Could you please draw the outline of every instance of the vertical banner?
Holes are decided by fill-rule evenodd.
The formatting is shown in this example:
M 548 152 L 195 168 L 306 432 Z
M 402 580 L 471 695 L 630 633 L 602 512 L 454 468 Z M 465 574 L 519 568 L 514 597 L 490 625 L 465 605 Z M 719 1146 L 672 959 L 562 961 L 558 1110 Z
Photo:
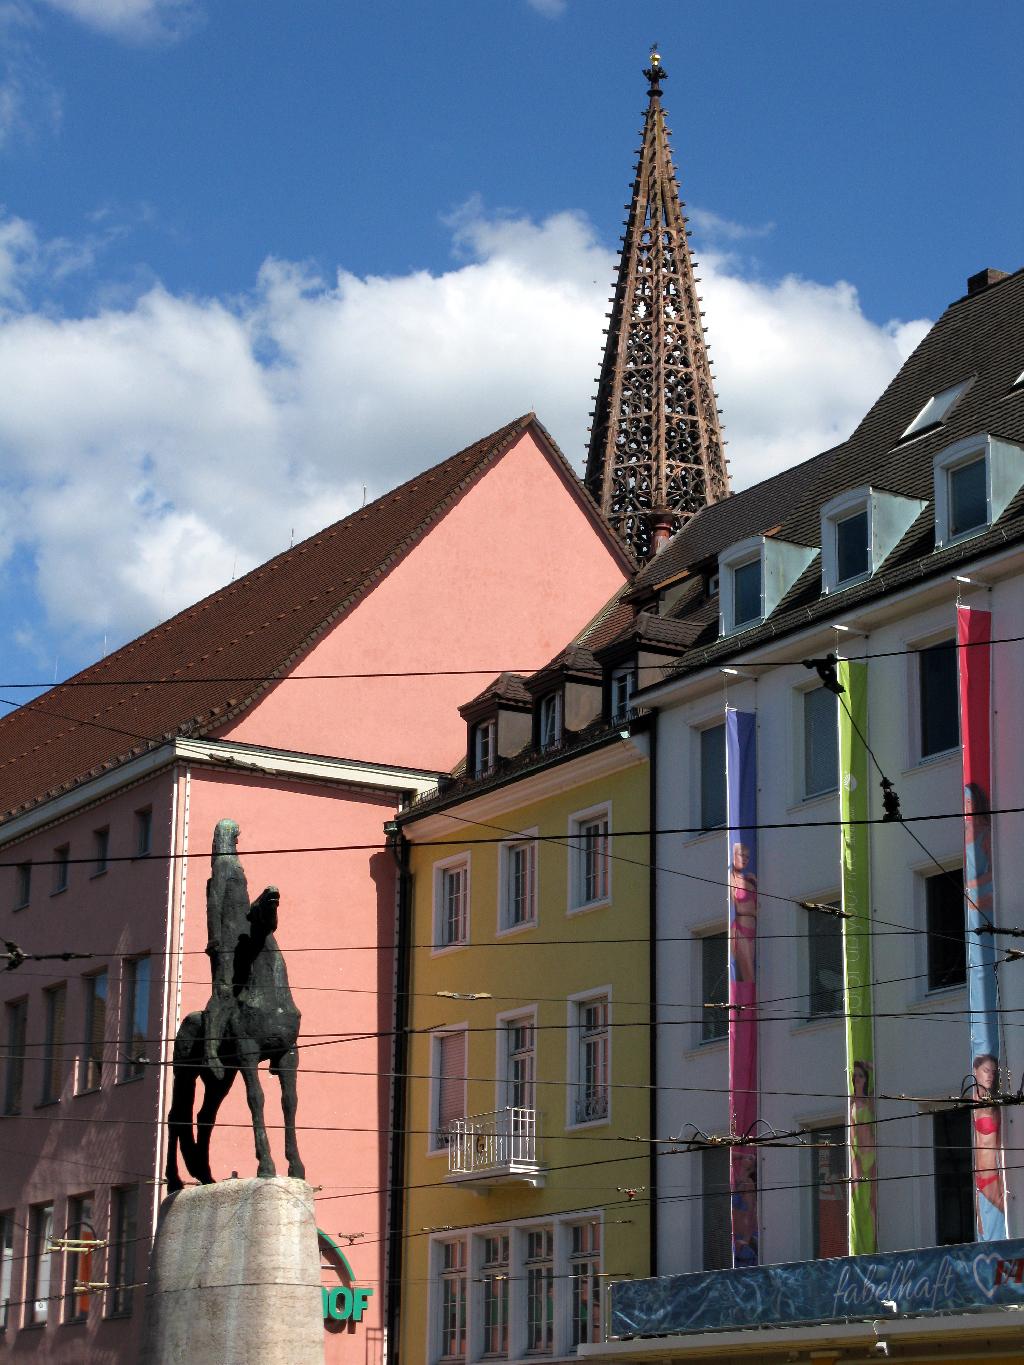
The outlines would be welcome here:
M 877 1252 L 876 1111 L 871 976 L 870 841 L 868 819 L 870 814 L 868 757 L 865 739 L 867 732 L 867 664 L 840 659 L 837 676 L 845 691 L 838 708 L 841 841 L 841 872 L 843 920 L 844 990 L 846 1030 L 850 1194 L 849 1201 L 849 1251 L 852 1256 Z
M 734 1135 L 751 1133 L 758 1116 L 756 949 L 757 933 L 756 714 L 726 709 L 726 764 L 729 868 L 729 1048 L 730 1132 Z M 731 1233 L 733 1267 L 756 1266 L 759 1262 L 759 1246 L 756 1147 L 730 1147 Z
M 960 716 L 963 751 L 963 795 L 965 847 L 964 876 L 966 908 L 971 1058 L 975 1100 L 983 1101 L 998 1090 L 1000 1049 L 997 1012 L 996 949 L 994 935 L 975 931 L 994 924 L 994 893 L 991 806 L 991 612 L 958 605 L 957 614 Z M 977 1236 L 982 1242 L 1007 1238 L 1006 1191 L 1001 1139 L 1001 1109 L 997 1106 L 973 1109 L 973 1159 Z

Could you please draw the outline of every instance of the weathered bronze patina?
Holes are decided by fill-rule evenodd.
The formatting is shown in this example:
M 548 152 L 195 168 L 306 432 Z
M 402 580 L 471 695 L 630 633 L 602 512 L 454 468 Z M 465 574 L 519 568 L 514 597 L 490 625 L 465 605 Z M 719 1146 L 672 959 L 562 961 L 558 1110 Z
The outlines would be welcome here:
M 170 1193 L 183 1188 L 176 1159 L 179 1147 L 188 1173 L 201 1183 L 214 1183 L 209 1162 L 210 1140 L 217 1113 L 237 1074 L 241 1073 L 252 1118 L 259 1177 L 276 1175 L 263 1119 L 264 1097 L 258 1073 L 259 1062 L 269 1060 L 271 1073 L 280 1076 L 289 1177 L 305 1177 L 295 1135 L 297 1043 L 301 1015 L 291 996 L 284 959 L 273 935 L 278 923 L 279 890 L 270 885 L 251 903 L 237 850 L 239 826 L 227 818 L 217 823 L 213 838 L 212 874 L 207 883 L 208 951 L 214 987 L 206 1011 L 191 1013 L 183 1020 L 175 1038 L 166 1178 Z M 198 1114 L 194 1115 L 196 1084 L 201 1077 L 205 1092 Z

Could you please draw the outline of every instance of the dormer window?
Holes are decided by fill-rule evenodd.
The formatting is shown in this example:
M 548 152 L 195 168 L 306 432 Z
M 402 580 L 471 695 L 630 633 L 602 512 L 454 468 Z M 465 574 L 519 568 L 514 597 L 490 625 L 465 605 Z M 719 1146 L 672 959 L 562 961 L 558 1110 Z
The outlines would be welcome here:
M 635 673 L 632 665 L 624 665 L 613 669 L 611 676 L 610 690 L 611 696 L 611 721 L 617 722 L 627 718 L 635 686 Z
M 543 750 L 554 748 L 562 741 L 562 702 L 561 693 L 556 691 L 541 698 L 539 708 L 539 747 Z
M 936 527 L 936 549 L 980 533 L 996 522 L 1024 484 L 1024 446 L 982 434 L 961 441 L 939 454 L 934 462 Z
M 472 740 L 473 772 L 475 776 L 483 776 L 494 770 L 496 751 L 496 724 L 493 718 L 477 723 L 472 729 Z
M 961 396 L 966 392 L 972 381 L 972 376 L 932 396 L 902 434 L 900 439 L 905 440 L 936 428 L 944 422 Z
M 841 584 L 869 573 L 868 512 L 864 509 L 835 522 L 837 578 Z
M 760 619 L 762 615 L 762 568 L 760 555 L 756 558 L 733 569 L 733 625 L 736 629 Z
M 835 592 L 862 581 L 880 568 L 926 506 L 923 501 L 866 487 L 846 491 L 821 508 L 822 588 L 825 593 Z
M 986 526 L 988 521 L 986 463 L 983 455 L 948 470 L 948 501 L 950 538 L 954 539 Z
M 770 616 L 817 553 L 813 548 L 757 535 L 735 545 L 719 555 L 719 600 L 720 634 L 728 635 L 755 625 Z

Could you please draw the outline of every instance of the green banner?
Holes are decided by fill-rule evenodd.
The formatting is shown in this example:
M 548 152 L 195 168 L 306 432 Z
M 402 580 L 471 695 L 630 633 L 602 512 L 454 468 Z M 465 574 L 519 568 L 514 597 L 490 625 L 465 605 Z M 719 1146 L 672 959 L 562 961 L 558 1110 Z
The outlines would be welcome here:
M 850 1195 L 849 1206 L 849 1249 L 852 1256 L 877 1252 L 876 1142 L 875 1137 L 875 1078 L 871 981 L 870 836 L 866 821 L 870 814 L 868 756 L 865 741 L 867 730 L 867 664 L 840 660 L 837 675 L 845 691 L 839 706 L 839 740 L 842 889 L 844 961 L 844 993 L 846 1021 Z

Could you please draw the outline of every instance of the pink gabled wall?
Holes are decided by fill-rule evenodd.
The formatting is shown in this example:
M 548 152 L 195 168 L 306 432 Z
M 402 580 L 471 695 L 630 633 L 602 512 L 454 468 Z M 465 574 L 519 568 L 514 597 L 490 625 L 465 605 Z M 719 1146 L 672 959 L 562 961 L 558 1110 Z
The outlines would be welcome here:
M 375 1290 L 365 1319 L 350 1330 L 324 1331 L 327 1365 L 380 1365 L 385 1235 L 395 880 L 395 862 L 384 844 L 383 825 L 395 808 L 392 794 L 362 795 L 350 789 L 192 768 L 190 784 L 189 852 L 183 941 L 182 1014 L 205 1007 L 210 993 L 205 894 L 213 829 L 219 818 L 232 817 L 241 827 L 239 849 L 251 900 L 271 883 L 281 891 L 277 940 L 284 953 L 292 995 L 301 1011 L 298 1140 L 309 1183 L 322 1187 L 317 1204 L 318 1226 L 345 1245 L 343 1233 L 363 1233 L 348 1253 L 359 1284 Z M 254 1175 L 256 1167 L 250 1119 L 241 1081 L 237 1080 L 219 1116 L 212 1149 L 212 1169 L 216 1178 Z M 262 1068 L 266 1120 L 278 1173 L 285 1174 L 279 1082 Z M 369 848 L 307 853 L 256 853 L 260 849 L 322 847 L 343 844 L 373 845 Z M 340 1280 L 328 1269 L 323 1282 L 330 1287 Z M 350 1041 L 331 1041 L 339 1035 L 358 1035 Z
M 532 671 L 554 656 L 615 592 L 626 578 L 622 562 L 568 485 L 566 475 L 534 431 L 527 431 L 357 606 L 306 654 L 291 676 L 219 733 L 222 738 L 307 752 L 319 752 L 410 767 L 450 769 L 465 750 L 465 727 L 456 710 L 501 670 Z M 424 671 L 480 668 L 478 675 L 294 681 L 313 674 Z

